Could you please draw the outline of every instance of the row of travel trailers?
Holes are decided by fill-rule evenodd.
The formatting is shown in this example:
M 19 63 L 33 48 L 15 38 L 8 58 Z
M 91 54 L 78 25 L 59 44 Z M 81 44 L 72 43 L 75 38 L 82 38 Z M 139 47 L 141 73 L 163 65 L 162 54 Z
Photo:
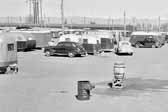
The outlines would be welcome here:
M 39 48 L 44 48 L 42 47 L 46 46 L 53 36 L 52 33 L 52 31 L 48 30 L 12 30 L 8 31 L 4 30 L 2 30 L 1 29 L 0 34 L 9 33 L 14 36 L 12 37 L 16 40 L 17 44 L 17 51 L 25 51 L 34 49 Z
M 61 35 L 62 30 L 61 29 L 57 29 L 43 28 L 44 29 L 38 28 L 34 28 L 36 29 L 23 29 L 11 30 L 10 32 L 14 34 L 12 35 L 17 35 L 16 38 L 17 44 L 18 42 L 17 48 L 18 46 L 18 51 L 22 51 L 29 50 L 37 48 L 41 48 L 45 47 L 52 38 L 59 38 L 62 34 Z M 94 43 L 94 44 L 96 43 L 98 47 L 95 47 L 96 51 L 103 50 L 109 50 L 113 48 L 114 44 L 114 38 L 112 38 L 117 36 L 115 35 L 119 35 L 119 38 L 122 33 L 123 35 L 123 31 L 116 31 L 110 32 L 112 31 L 98 30 L 92 30 L 74 29 L 66 29 L 65 31 L 65 35 L 74 34 L 79 36 L 84 35 L 86 39 L 84 39 L 84 46 L 88 46 L 86 44 Z M 97 40 L 95 42 L 94 38 L 96 35 Z M 93 39 L 90 38 L 94 37 L 93 38 Z M 87 47 L 85 48 L 88 49 Z
M 64 41 L 70 41 L 79 43 L 84 47 L 88 54 L 95 54 L 99 52 L 106 51 L 110 51 L 112 50 L 114 46 L 114 42 L 112 37 L 97 35 L 85 34 L 81 35 L 69 34 L 65 34 L 67 35 L 63 35 L 55 40 L 57 41 L 56 43 Z
M 84 30 L 76 30 L 72 29 L 74 30 L 69 30 L 69 32 L 65 31 L 64 35 L 58 36 L 58 33 L 53 33 L 53 37 L 55 37 L 55 39 L 53 39 L 53 43 L 57 44 L 58 42 L 63 41 L 70 41 L 77 42 L 83 45 L 83 46 L 89 54 L 94 54 L 98 52 L 111 52 L 113 49 L 115 45 L 118 41 L 122 40 L 123 37 L 126 32 L 126 37 L 129 37 L 130 33 L 130 31 L 118 30 L 108 31 L 110 30 L 92 30 L 88 29 Z
M 39 30 L 41 31 L 29 30 L 24 30 L 18 31 L 20 30 L 13 30 L 15 31 L 10 31 L 14 34 L 18 35 L 18 40 L 17 38 L 18 46 L 18 50 L 28 50 L 38 48 L 42 48 L 47 45 L 47 43 L 51 40 L 52 36 L 50 31 L 43 31 Z
M 41 48 L 47 45 L 48 41 L 50 41 L 52 37 L 50 32 L 38 31 L 28 31 L 30 32 L 26 31 L 12 30 L 10 31 L 1 31 L 0 34 L 0 73 L 2 73 L 17 72 L 18 70 L 17 62 L 18 64 L 17 53 L 18 51 L 22 51 L 34 49 L 38 47 Z
M 102 35 L 93 35 L 89 34 L 77 35 L 72 34 L 68 35 L 62 35 L 61 37 L 53 36 L 53 35 L 57 34 L 55 33 L 52 34 L 50 31 L 38 31 L 16 30 L 18 31 L 12 30 L 13 31 L 5 32 L 1 32 L 0 35 L 0 73 L 5 73 L 10 69 L 15 70 L 13 71 L 18 71 L 17 62 L 18 64 L 17 56 L 17 52 L 18 50 L 22 50 L 28 48 L 42 47 L 46 46 L 51 39 L 53 37 L 58 37 L 53 39 L 60 40 L 57 42 L 64 41 L 75 41 L 81 43 L 89 53 L 94 53 L 98 52 L 103 49 L 106 50 L 113 49 L 114 43 L 113 39 L 115 39 L 108 35 L 104 36 L 104 34 Z

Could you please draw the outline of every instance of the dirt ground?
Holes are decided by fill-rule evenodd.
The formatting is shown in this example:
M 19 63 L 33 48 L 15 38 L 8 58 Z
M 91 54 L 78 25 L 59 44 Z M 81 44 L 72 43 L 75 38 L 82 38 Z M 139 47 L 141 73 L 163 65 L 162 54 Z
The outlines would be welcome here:
M 161 48 L 140 48 L 134 49 L 135 52 L 133 56 L 118 56 L 113 53 L 106 53 L 100 54 L 96 56 L 79 57 L 71 58 L 54 56 L 56 57 L 45 57 L 42 50 L 33 51 L 29 52 L 18 52 L 19 68 L 19 74 L 0 74 L 0 112 L 167 112 L 168 110 L 168 65 L 168 45 L 166 45 Z M 120 90 L 112 89 L 107 86 L 107 83 L 113 81 L 113 66 L 116 61 L 123 61 L 126 65 L 126 87 Z M 88 80 L 96 85 L 96 88 L 92 90 L 91 95 L 92 95 L 90 101 L 79 101 L 74 97 L 77 93 L 77 80 Z

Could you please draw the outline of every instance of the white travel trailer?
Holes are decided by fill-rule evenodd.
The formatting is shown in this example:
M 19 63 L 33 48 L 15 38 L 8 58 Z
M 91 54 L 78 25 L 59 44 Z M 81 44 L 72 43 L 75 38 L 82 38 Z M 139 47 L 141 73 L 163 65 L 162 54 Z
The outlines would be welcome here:
M 59 42 L 66 41 L 76 42 L 82 44 L 82 37 L 80 35 L 70 34 L 65 34 L 67 35 L 63 35 L 59 38 Z
M 83 42 L 83 47 L 84 47 L 88 54 L 95 54 L 99 52 L 100 50 L 100 39 L 95 36 L 91 35 L 84 35 L 82 36 Z
M 17 43 L 15 39 L 17 37 L 15 37 L 16 35 L 11 34 L 13 33 L 6 32 L 8 33 L 0 33 L 0 73 L 5 73 L 11 70 L 16 72 L 18 71 L 17 62 L 18 62 L 17 57 Z

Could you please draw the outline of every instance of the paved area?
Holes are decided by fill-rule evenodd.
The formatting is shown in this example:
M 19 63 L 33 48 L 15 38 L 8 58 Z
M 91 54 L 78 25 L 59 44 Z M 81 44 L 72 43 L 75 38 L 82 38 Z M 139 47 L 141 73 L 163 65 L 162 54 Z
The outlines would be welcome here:
M 95 56 L 79 57 L 74 58 L 62 57 L 45 57 L 41 50 L 27 52 L 22 52 L 18 53 L 19 65 L 19 73 L 17 74 L 0 75 L 0 112 L 95 112 L 136 112 L 167 112 L 168 108 L 167 104 L 168 104 L 168 62 L 167 60 L 168 56 L 168 45 L 159 48 L 154 49 L 148 48 L 144 48 L 134 49 L 136 53 L 132 56 L 118 56 L 113 53 L 106 53 Z M 107 86 L 107 83 L 113 81 L 113 66 L 116 61 L 121 61 L 125 62 L 126 66 L 126 88 L 119 90 L 112 89 Z M 96 84 L 96 88 L 91 92 L 92 95 L 90 101 L 80 101 L 76 100 L 75 96 L 77 93 L 77 80 L 88 80 Z

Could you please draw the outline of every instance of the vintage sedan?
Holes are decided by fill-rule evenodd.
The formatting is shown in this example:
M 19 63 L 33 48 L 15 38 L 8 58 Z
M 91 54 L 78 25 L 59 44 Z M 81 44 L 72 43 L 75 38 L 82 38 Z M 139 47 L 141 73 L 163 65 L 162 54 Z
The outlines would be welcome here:
M 79 44 L 75 42 L 63 41 L 65 42 L 60 42 L 55 46 L 46 46 L 44 49 L 45 56 L 58 55 L 68 55 L 69 57 L 80 56 L 86 56 L 87 54 L 86 50 Z
M 120 41 L 118 44 L 118 45 L 115 49 L 116 54 L 126 54 L 133 55 L 133 51 L 134 52 L 132 48 L 131 43 L 128 41 Z

